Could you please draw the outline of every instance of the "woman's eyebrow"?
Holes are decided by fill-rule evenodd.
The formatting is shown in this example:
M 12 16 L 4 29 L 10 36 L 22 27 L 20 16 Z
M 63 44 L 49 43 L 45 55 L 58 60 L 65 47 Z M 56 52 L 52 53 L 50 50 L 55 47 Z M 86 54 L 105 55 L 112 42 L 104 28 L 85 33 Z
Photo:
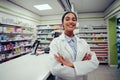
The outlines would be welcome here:
M 70 16 L 66 16 L 65 18 L 70 18 L 70 17 Z M 76 18 L 75 17 L 71 17 L 72 18 Z
M 64 17 L 67 18 L 69 18 L 69 16 Z

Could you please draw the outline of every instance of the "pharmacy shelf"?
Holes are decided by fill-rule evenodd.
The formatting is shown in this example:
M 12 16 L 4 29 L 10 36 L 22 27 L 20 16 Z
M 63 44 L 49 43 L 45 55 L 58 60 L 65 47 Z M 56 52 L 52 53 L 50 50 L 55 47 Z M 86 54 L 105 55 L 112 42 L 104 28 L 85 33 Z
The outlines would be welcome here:
M 20 56 L 29 52 L 32 51 L 32 47 L 31 49 L 32 44 L 32 40 L 33 32 L 34 28 L 21 26 L 19 25 L 8 24 L 0 23 L 0 61 L 1 63 L 9 60 L 18 56 Z
M 100 32 L 105 33 L 107 33 L 106 30 L 98 30 L 94 31 L 88 30 L 82 31 L 84 30 L 80 30 L 79 34 L 80 33 L 102 33 Z
M 116 31 L 117 35 L 116 38 L 117 36 L 117 47 L 118 59 L 118 67 L 120 70 L 120 18 L 118 18 L 117 21 Z
M 46 25 L 38 25 L 37 28 L 37 39 L 39 39 L 41 41 L 40 44 L 39 48 L 44 48 L 48 47 L 50 43 L 54 37 L 53 38 L 54 31 L 58 30 L 61 31 L 62 29 L 62 28 L 61 24 L 48 24 Z
M 108 37 L 106 35 L 104 36 L 80 36 L 78 37 L 85 38 L 103 38 Z
M 102 63 L 108 63 L 108 42 L 107 31 L 107 27 L 105 26 L 89 26 L 87 27 L 82 27 L 80 28 L 78 36 L 81 38 L 85 39 L 88 43 L 90 45 L 91 51 L 94 51 L 96 53 L 97 57 L 101 64 Z

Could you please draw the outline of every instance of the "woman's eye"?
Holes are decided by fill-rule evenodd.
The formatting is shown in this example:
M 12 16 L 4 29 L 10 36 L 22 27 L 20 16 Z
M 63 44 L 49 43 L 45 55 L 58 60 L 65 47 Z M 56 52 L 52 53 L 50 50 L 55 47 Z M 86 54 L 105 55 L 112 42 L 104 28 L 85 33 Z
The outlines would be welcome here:
M 76 18 L 72 18 L 66 17 L 65 20 L 68 21 L 71 19 L 72 21 L 76 21 Z
M 76 21 L 76 18 L 71 19 L 74 21 Z
M 67 17 L 66 20 L 67 21 L 69 21 L 71 19 Z

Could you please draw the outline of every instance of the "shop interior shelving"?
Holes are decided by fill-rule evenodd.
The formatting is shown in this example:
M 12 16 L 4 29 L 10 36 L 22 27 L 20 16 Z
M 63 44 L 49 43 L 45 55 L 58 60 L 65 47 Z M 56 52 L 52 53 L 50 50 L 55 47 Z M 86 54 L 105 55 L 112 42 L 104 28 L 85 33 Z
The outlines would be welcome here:
M 14 58 L 28 53 L 31 52 L 32 48 L 31 49 L 32 43 L 32 38 L 33 32 L 33 28 L 20 26 L 11 24 L 0 23 L 0 63 L 7 61 Z
M 117 46 L 118 58 L 118 67 L 120 70 L 120 18 L 117 19 L 117 24 L 116 28 L 117 32 L 116 30 L 117 34 Z
M 86 27 L 80 27 L 80 30 L 78 36 L 81 38 L 85 39 L 88 43 L 90 45 L 91 51 L 94 51 L 96 53 L 97 57 L 101 64 L 102 63 L 108 63 L 108 44 L 107 31 L 107 27 L 105 26 L 88 26 Z
M 37 39 L 41 40 L 40 41 L 40 43 L 39 48 L 42 49 L 43 49 L 49 46 L 50 43 L 54 37 L 53 34 L 54 36 L 54 32 L 58 31 L 56 32 L 62 32 L 62 25 L 60 24 L 48 24 L 46 25 L 38 25 L 37 28 Z

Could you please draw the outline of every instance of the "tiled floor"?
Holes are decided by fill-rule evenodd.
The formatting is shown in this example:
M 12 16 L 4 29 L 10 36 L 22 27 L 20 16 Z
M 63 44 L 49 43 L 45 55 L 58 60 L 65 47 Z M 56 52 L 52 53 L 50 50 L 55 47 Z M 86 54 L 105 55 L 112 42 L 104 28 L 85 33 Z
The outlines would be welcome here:
M 106 65 L 101 65 L 98 67 L 99 68 L 94 71 L 88 74 L 88 79 L 86 80 L 120 80 L 120 70 L 119 70 L 115 67 L 110 67 Z

